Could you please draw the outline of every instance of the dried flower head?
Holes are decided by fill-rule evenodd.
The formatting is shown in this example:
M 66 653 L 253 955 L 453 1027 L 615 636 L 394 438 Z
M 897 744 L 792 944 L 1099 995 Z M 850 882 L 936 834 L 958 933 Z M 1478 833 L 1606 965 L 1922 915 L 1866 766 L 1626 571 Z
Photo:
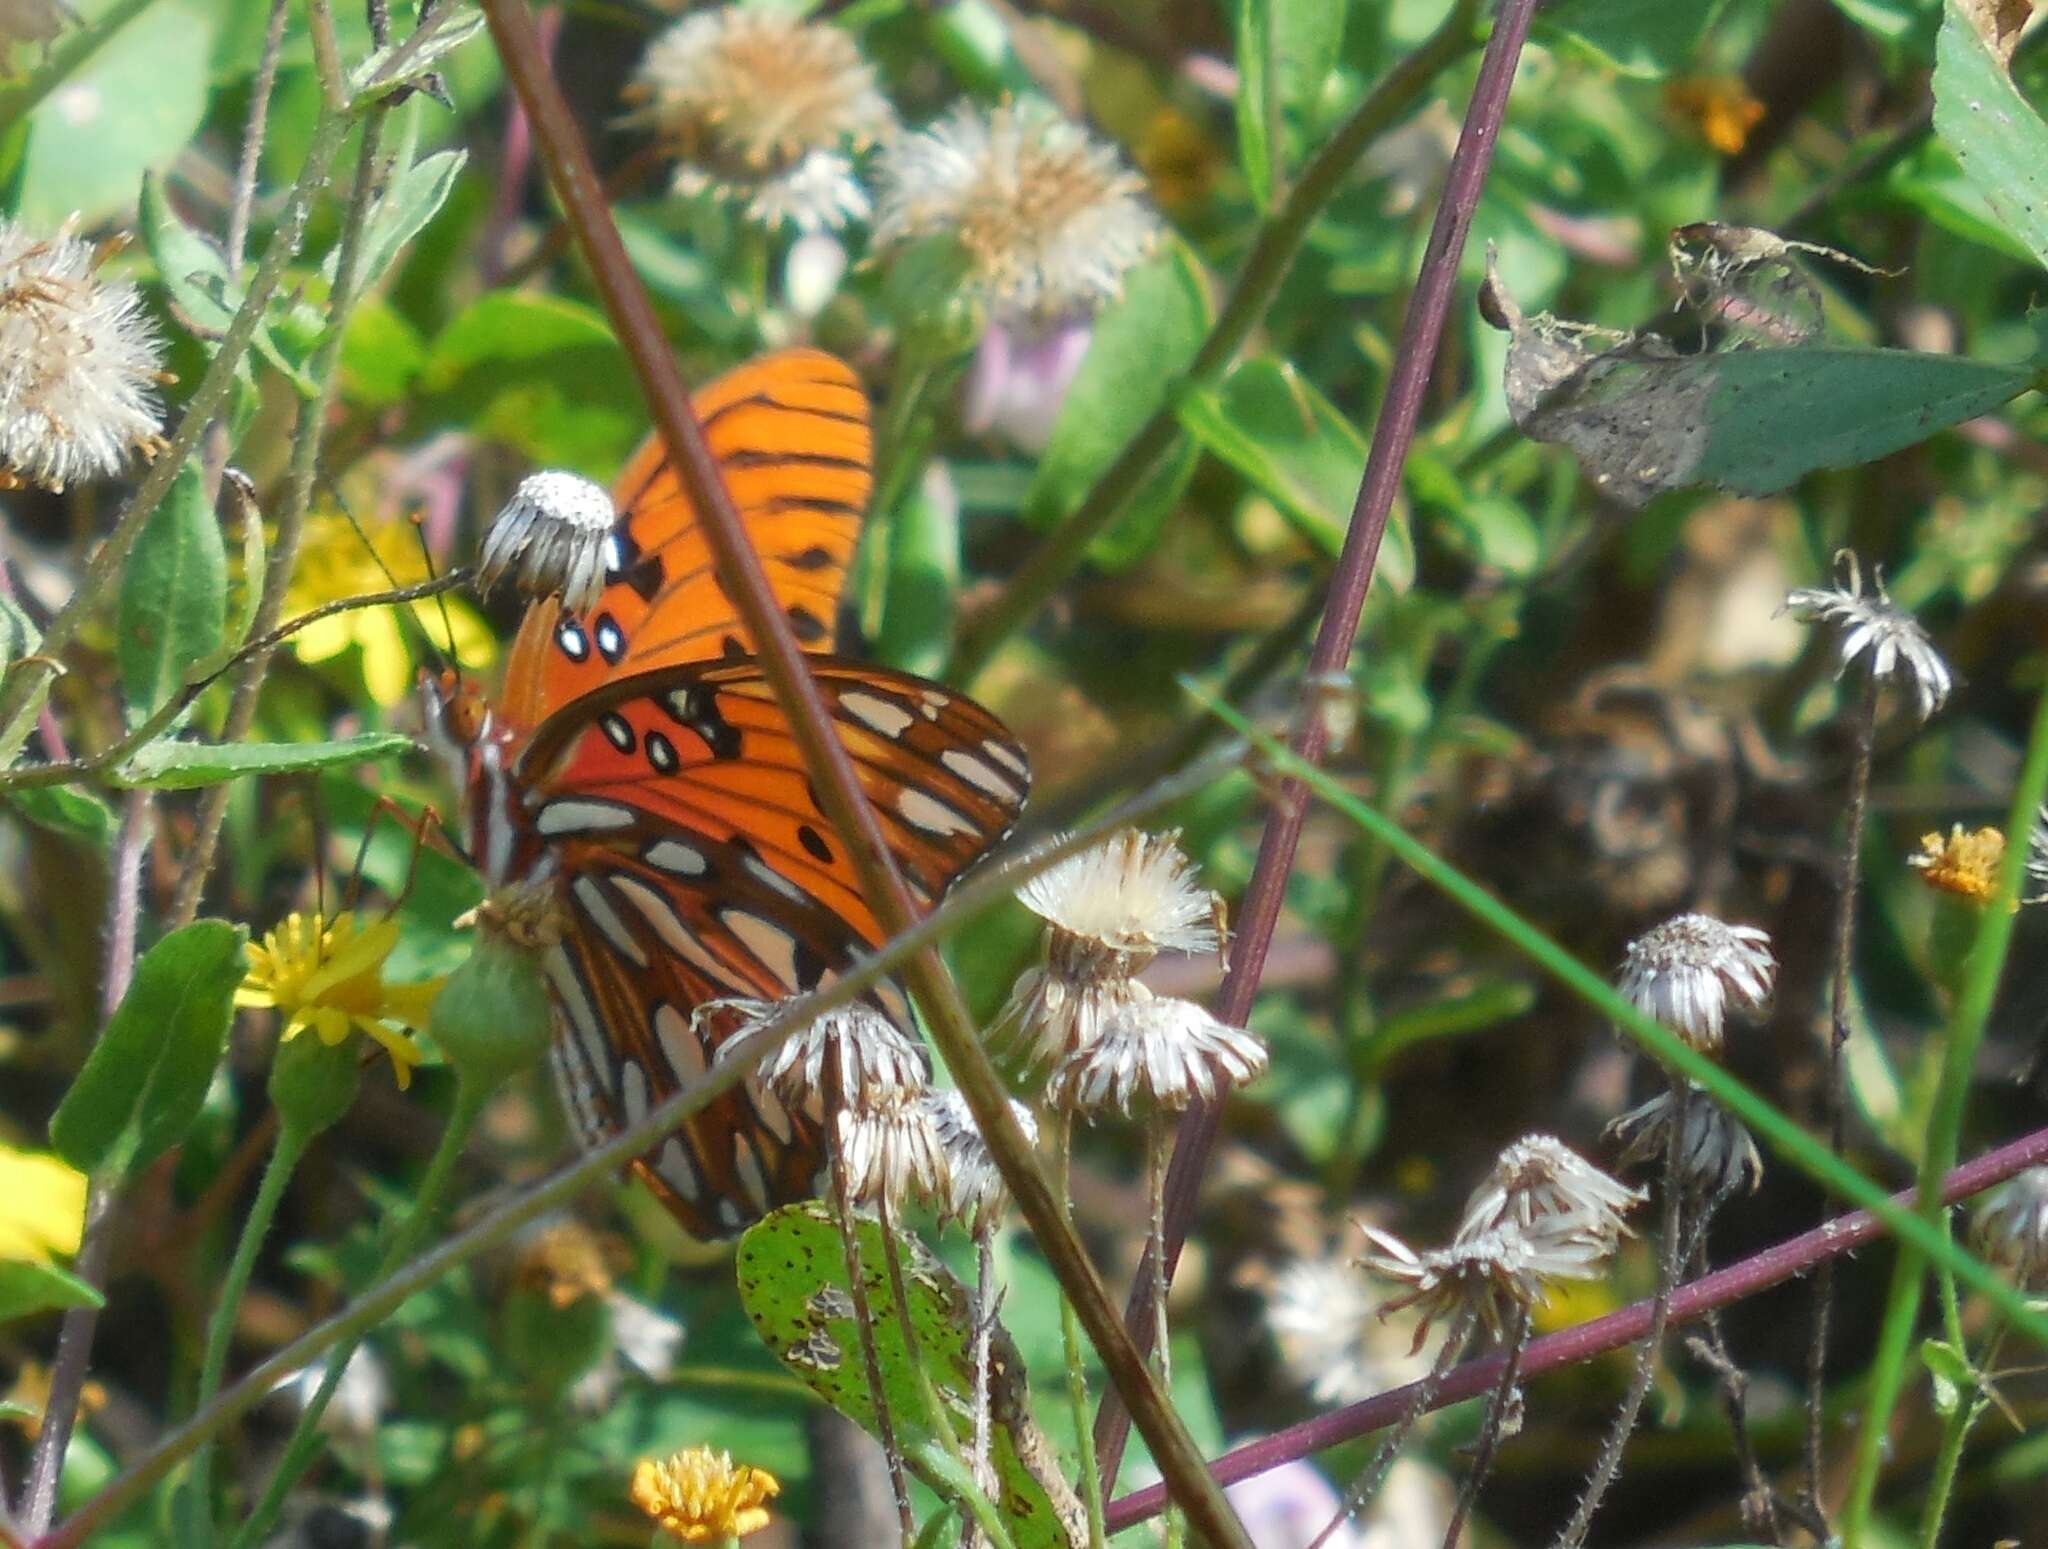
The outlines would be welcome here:
M 1106 978 L 1073 984 L 1049 964 L 1030 967 L 1019 978 L 991 1031 L 991 1042 L 1011 1050 L 1026 1073 L 1059 1063 L 1070 1055 L 1094 1044 L 1109 1021 L 1125 1008 L 1152 999 L 1150 989 L 1133 979 Z
M 1619 979 L 1619 990 L 1633 1004 L 1701 1052 L 1716 1053 L 1722 1047 L 1724 1018 L 1729 1005 L 1754 1011 L 1762 1008 L 1771 995 L 1777 966 L 1766 931 L 1750 926 L 1729 925 L 1709 915 L 1693 913 L 1672 918 L 1629 944 Z
M 1507 1147 L 1468 1200 L 1454 1241 L 1473 1241 L 1504 1230 L 1529 1234 L 1540 1229 L 1579 1232 L 1606 1243 L 1610 1252 L 1627 1229 L 1624 1218 L 1645 1196 L 1613 1179 L 1553 1137 L 1535 1133 Z
M 803 232 L 831 229 L 867 215 L 870 201 L 855 175 L 852 155 L 893 134 L 896 117 L 850 35 L 836 26 L 777 11 L 731 5 L 694 13 L 653 40 L 625 96 L 636 105 L 632 120 L 650 126 L 677 163 L 677 192 L 713 194 L 742 205 L 750 219 L 769 228 L 788 222 Z
M 1985 1194 L 1975 1219 L 1972 1240 L 1985 1259 L 2010 1274 L 2021 1289 L 2031 1292 L 2048 1291 L 2048 1166 L 2031 1166 Z
M 1946 837 L 1934 832 L 1922 836 L 1920 852 L 1909 857 L 1908 863 L 1928 886 L 1980 905 L 1990 902 L 1997 894 L 2005 847 L 2003 831 L 1989 825 L 1971 832 L 1956 823 Z
M 1007 1188 L 964 1097 L 955 1089 L 929 1091 L 923 1100 L 942 1148 L 943 1164 L 941 1186 L 935 1201 L 942 1217 L 953 1219 L 977 1231 L 994 1224 L 1007 1204 Z M 1012 1100 L 1011 1111 L 1032 1146 L 1038 1143 L 1038 1126 L 1028 1109 Z
M 1709 1197 L 1731 1193 L 1744 1185 L 1752 1193 L 1761 1182 L 1764 1161 L 1747 1127 L 1696 1086 L 1687 1099 L 1679 1164 L 1681 1178 L 1691 1191 Z M 1620 1162 L 1623 1167 L 1658 1165 L 1667 1155 L 1677 1103 L 1668 1089 L 1609 1123 L 1606 1134 L 1625 1143 Z
M 618 516 L 610 495 L 596 483 L 565 471 L 544 471 L 525 478 L 493 520 L 480 551 L 476 588 L 486 594 L 509 574 L 520 592 L 533 599 L 559 593 L 566 611 L 582 614 L 594 605 L 604 585 L 608 559 L 614 552 L 610 540 Z
M 2031 830 L 2028 855 L 2025 864 L 2026 875 L 2031 889 L 2023 901 L 2029 903 L 2048 902 L 2048 806 L 2044 806 L 2037 814 Z
M 1419 1350 L 1435 1320 L 1468 1307 L 1497 1338 L 1507 1326 L 1513 1308 L 1531 1308 L 1545 1298 L 1552 1283 L 1598 1279 L 1613 1251 L 1612 1241 L 1547 1216 L 1528 1229 L 1507 1225 L 1437 1250 L 1416 1251 L 1394 1235 L 1360 1222 L 1368 1247 L 1360 1262 L 1368 1271 L 1401 1289 L 1381 1313 L 1416 1307 L 1419 1317 L 1413 1348 Z
M 352 1350 L 317 1425 L 321 1432 L 357 1451 L 373 1444 L 392 1399 L 391 1385 L 383 1362 L 371 1346 L 363 1343 Z M 285 1394 L 302 1411 L 309 1407 L 326 1378 L 327 1362 L 318 1361 L 282 1378 L 271 1392 Z
M 749 1535 L 768 1525 L 770 1515 L 765 1503 L 780 1494 L 780 1484 L 769 1472 L 749 1466 L 734 1464 L 728 1452 L 696 1447 L 674 1453 L 665 1463 L 643 1458 L 635 1468 L 629 1491 L 631 1500 L 663 1530 L 684 1543 L 714 1542 Z
M 1134 1102 L 1150 1107 L 1178 1111 L 1197 1099 L 1210 1101 L 1218 1090 L 1247 1083 L 1264 1071 L 1268 1061 L 1267 1049 L 1254 1034 L 1221 1021 L 1193 1002 L 1163 997 L 1134 1001 L 1109 1018 L 1097 1040 L 1067 1055 L 1052 1071 L 1045 1093 L 1049 1102 L 1068 1111 L 1096 1114 L 1112 1106 L 1128 1115 Z
M 1409 1348 L 1413 1318 L 1382 1319 L 1376 1312 L 1391 1296 L 1390 1288 L 1366 1278 L 1355 1265 L 1338 1258 L 1306 1258 L 1290 1261 L 1277 1274 L 1265 1298 L 1263 1318 L 1287 1376 L 1319 1403 L 1338 1405 L 1358 1402 L 1422 1375 Z
M 1178 830 L 1157 835 L 1127 828 L 1097 847 L 1065 859 L 1034 876 L 1018 890 L 1017 899 L 1052 926 L 1047 943 L 1047 962 L 1069 983 L 1135 975 L 1161 950 L 1212 951 L 1218 944 L 1216 894 L 1202 886 L 1191 861 L 1178 846 Z
M 780 1042 L 757 1069 L 756 1078 L 789 1103 L 808 1107 L 823 1097 L 843 1106 L 871 1106 L 926 1089 L 932 1068 L 925 1048 L 874 1007 L 855 1002 L 815 1017 Z M 694 1015 L 698 1023 L 726 1014 L 739 1018 L 735 1032 L 719 1045 L 717 1059 L 735 1058 L 747 1041 L 790 1006 L 790 1001 L 722 999 L 704 1003 Z
M 1144 181 L 1110 148 L 1036 98 L 985 109 L 965 103 L 927 130 L 901 135 L 885 147 L 878 161 L 875 239 L 883 247 L 939 236 L 956 240 L 970 267 L 970 285 L 998 321 L 1044 324 L 1093 316 L 1121 293 L 1125 273 L 1152 253 L 1161 235 L 1157 216 L 1142 198 Z
M 835 1116 L 836 1137 L 850 1201 L 856 1205 L 882 1201 L 893 1207 L 912 1197 L 936 1201 L 946 1200 L 946 1158 L 942 1142 L 922 1092 L 903 1091 L 883 1095 L 876 1102 L 841 1109 Z
M 353 912 L 344 911 L 329 922 L 320 914 L 293 913 L 261 941 L 248 944 L 249 970 L 234 999 L 238 1006 L 273 1007 L 286 1019 L 279 1038 L 288 1040 L 310 1027 L 326 1046 L 340 1045 L 353 1029 L 372 1039 L 389 1054 L 399 1087 L 406 1087 L 420 1055 L 405 1029 L 423 1027 L 444 981 L 438 978 L 414 984 L 388 985 L 383 980 L 384 963 L 399 940 L 400 923 L 394 916 L 360 929 Z
M 30 43 L 49 44 L 70 27 L 80 25 L 80 15 L 64 0 L 5 0 L 0 5 L 0 73 L 6 73 L 7 55 L 16 46 Z
M 1888 597 L 1880 571 L 1870 592 L 1864 590 L 1860 566 L 1853 552 L 1838 555 L 1844 578 L 1843 586 L 1831 589 L 1810 588 L 1792 591 L 1784 606 L 1802 618 L 1832 623 L 1842 632 L 1837 651 L 1842 672 L 1867 653 L 1872 677 L 1881 680 L 1902 674 L 1914 694 L 1920 718 L 1926 720 L 1944 704 L 1953 687 L 1953 674 L 1918 621 Z
M 672 1374 L 676 1356 L 687 1333 L 682 1323 L 633 1297 L 614 1291 L 608 1297 L 613 1337 L 619 1356 L 650 1380 L 664 1381 Z
M 77 479 L 118 475 L 136 451 L 151 454 L 161 446 L 156 390 L 161 378 L 162 345 L 135 286 L 97 278 L 104 251 L 62 229 L 55 237 L 39 238 L 18 222 L 0 217 L 0 488 L 29 483 L 60 491 Z

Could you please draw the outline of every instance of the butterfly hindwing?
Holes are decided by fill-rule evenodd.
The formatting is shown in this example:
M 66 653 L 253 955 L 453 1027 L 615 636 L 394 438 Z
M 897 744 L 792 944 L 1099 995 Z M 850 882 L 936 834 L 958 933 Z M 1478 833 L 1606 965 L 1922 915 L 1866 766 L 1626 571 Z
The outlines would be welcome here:
M 822 351 L 795 349 L 764 356 L 715 380 L 692 399 L 707 442 L 777 601 L 804 648 L 828 653 L 835 645 L 835 620 L 871 483 L 872 436 L 867 396 L 849 367 Z M 530 610 L 511 654 L 506 709 L 528 726 L 616 676 L 676 663 L 754 654 L 754 642 L 716 576 L 703 526 L 657 436 L 644 442 L 613 485 L 618 512 L 603 594 L 588 614 L 567 616 L 551 606 Z

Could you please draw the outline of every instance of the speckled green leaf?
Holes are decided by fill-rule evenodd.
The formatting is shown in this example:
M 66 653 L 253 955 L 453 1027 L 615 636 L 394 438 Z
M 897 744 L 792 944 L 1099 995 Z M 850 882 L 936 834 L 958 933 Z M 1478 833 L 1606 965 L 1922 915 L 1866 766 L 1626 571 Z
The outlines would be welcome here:
M 824 1205 L 808 1202 L 779 1209 L 749 1230 L 741 1240 L 736 1265 L 741 1301 L 759 1333 L 789 1368 L 838 1410 L 873 1432 L 876 1419 L 865 1376 L 840 1232 Z M 898 1233 L 918 1350 L 906 1350 L 888 1275 L 879 1223 L 863 1221 L 856 1227 L 879 1361 L 897 1434 L 912 1468 L 932 1487 L 948 1494 L 945 1446 L 927 1424 L 913 1372 L 921 1364 L 945 1405 L 953 1409 L 955 1430 L 963 1446 L 971 1441 L 971 1292 L 917 1240 Z M 1021 1359 L 1007 1333 L 998 1327 L 993 1341 L 992 1408 L 999 1508 L 1019 1549 L 1069 1549 L 1085 1540 L 1077 1502 L 1055 1466 L 1050 1447 L 1031 1419 Z
M 2026 101 L 1989 46 L 1959 11 L 1951 6 L 1939 33 L 1934 84 L 1934 129 L 2008 229 L 2022 240 L 2041 263 L 2048 266 L 2048 122 Z

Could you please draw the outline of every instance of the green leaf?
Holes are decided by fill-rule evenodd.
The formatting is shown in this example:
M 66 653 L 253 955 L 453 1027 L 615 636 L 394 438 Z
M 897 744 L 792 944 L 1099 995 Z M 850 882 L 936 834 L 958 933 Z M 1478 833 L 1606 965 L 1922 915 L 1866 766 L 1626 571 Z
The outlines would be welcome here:
M 380 760 L 415 750 L 412 739 L 393 733 L 362 733 L 344 740 L 298 743 L 191 743 L 165 738 L 144 746 L 110 776 L 110 783 L 125 787 L 175 790 L 197 788 L 244 776 L 303 772 L 338 765 Z
M 1087 492 L 1141 425 L 1167 403 L 1168 395 L 1197 350 L 1212 320 L 1209 292 L 1197 260 L 1177 242 L 1163 255 L 1130 273 L 1123 296 L 1097 319 L 1089 348 L 1062 405 L 1025 502 L 1025 519 L 1040 527 L 1054 526 L 1072 515 Z M 1118 521 L 1091 546 L 1090 559 L 1111 570 L 1141 558 L 1193 472 L 1193 456 L 1175 458 L 1128 502 Z
M 2041 263 L 2048 266 L 2048 123 L 2029 105 L 1991 47 L 1959 9 L 1951 5 L 1939 33 L 1933 82 L 1935 130 L 1995 212 Z
M 19 1261 L 0 1262 L 0 1324 L 44 1312 L 79 1307 L 102 1307 L 105 1298 L 96 1288 L 68 1271 L 54 1265 Z
M 888 520 L 888 578 L 882 627 L 873 643 L 876 659 L 907 671 L 935 675 L 943 670 L 951 647 L 960 579 L 959 499 L 937 464 L 932 475 L 903 499 Z
M 54 1150 L 73 1167 L 88 1174 L 106 1168 L 133 1175 L 178 1143 L 197 1116 L 223 1052 L 233 1011 L 232 998 L 244 975 L 245 929 L 217 920 L 201 920 L 163 937 L 137 964 L 131 984 L 52 1119 L 50 1129 Z
M 1595 59 L 1627 75 L 1657 79 L 1689 68 L 1698 56 L 1701 42 L 1724 0 L 1560 0 L 1540 10 L 1535 25 L 1538 35 L 1575 45 Z
M 143 238 L 180 321 L 196 336 L 210 343 L 224 335 L 244 300 L 244 289 L 228 271 L 224 255 L 208 238 L 184 224 L 170 204 L 157 177 L 145 176 L 141 185 L 140 210 Z M 253 347 L 268 363 L 287 377 L 302 395 L 313 396 L 315 384 L 281 351 L 266 321 L 259 321 L 252 339 Z
M 574 302 L 537 294 L 495 291 L 479 299 L 448 323 L 433 343 L 421 384 L 421 412 L 430 427 L 457 427 L 502 441 L 535 463 L 608 478 L 643 433 L 645 415 L 630 368 L 601 314 Z
M 40 631 L 24 610 L 10 597 L 0 596 L 0 673 L 4 673 L 16 661 L 35 652 L 40 646 L 42 638 Z
M 768 1346 L 818 1394 L 872 1433 L 875 1425 L 839 1229 L 826 1206 L 813 1202 L 781 1208 L 747 1231 L 740 1241 L 736 1265 L 741 1302 Z M 879 1364 L 898 1438 L 911 1468 L 933 1488 L 952 1496 L 945 1444 L 933 1429 L 913 1373 L 923 1367 L 962 1445 L 972 1443 L 972 1295 L 916 1238 L 897 1232 L 917 1349 L 906 1348 L 886 1265 L 880 1223 L 863 1219 L 855 1224 Z M 1006 1330 L 994 1331 L 993 1459 L 998 1485 L 996 1504 L 1019 1549 L 1066 1549 L 1083 1538 L 1078 1506 L 1031 1415 L 1021 1359 Z
M 423 21 L 414 35 L 400 43 L 375 50 L 351 73 L 349 87 L 357 110 L 422 80 L 456 49 L 479 34 L 486 24 L 483 15 L 450 4 Z
M 1367 441 L 1332 404 L 1288 363 L 1259 357 L 1239 365 L 1219 388 L 1190 393 L 1180 404 L 1180 421 L 1207 450 L 1242 474 L 1284 514 L 1301 535 L 1327 557 L 1334 558 L 1342 547 L 1367 455 Z M 1398 514 L 1389 523 L 1375 574 L 1397 590 L 1406 590 L 1414 576 L 1414 553 L 1406 519 Z
M 1921 1360 L 1929 1371 L 1933 1386 L 1934 1408 L 1943 1417 L 1951 1415 L 1961 1401 L 1963 1394 L 1976 1386 L 1976 1375 L 1964 1353 L 1951 1344 L 1932 1338 L 1923 1340 L 1920 1349 Z
M 180 691 L 189 670 L 221 647 L 226 626 L 227 559 L 219 523 L 205 492 L 197 460 L 188 460 L 175 476 L 168 494 L 145 524 L 123 569 L 119 599 L 117 652 L 131 723 L 139 722 Z
M 404 246 L 416 236 L 447 200 L 468 157 L 464 150 L 447 150 L 428 155 L 392 177 L 372 211 L 368 223 L 357 284 L 359 290 L 368 290 L 387 272 Z M 324 270 L 332 283 L 339 259 L 338 246 L 328 257 Z
M 341 380 L 345 399 L 352 405 L 367 408 L 385 408 L 403 403 L 428 363 L 427 346 L 414 326 L 381 296 L 369 296 L 354 309 L 345 332 L 340 360 Z
M 142 173 L 166 169 L 180 156 L 202 121 L 210 94 L 209 64 L 219 8 L 208 0 L 158 0 L 116 32 L 34 111 L 14 215 L 33 228 L 50 229 L 76 212 L 88 229 L 133 205 Z M 105 7 L 82 5 L 89 17 Z
M 5 793 L 7 801 L 28 820 L 48 830 L 103 850 L 111 841 L 115 825 L 115 815 L 107 804 L 92 793 L 75 786 L 51 785 L 8 789 Z
M 1239 0 L 1237 52 L 1239 83 L 1236 112 L 1241 158 L 1255 199 L 1262 209 L 1269 209 L 1284 182 L 1289 147 L 1287 122 L 1309 125 L 1339 56 L 1346 8 L 1329 0 Z
M 1810 471 L 1867 464 L 1990 410 L 2041 384 L 2037 366 L 1992 364 L 1949 355 L 1811 345 L 1783 348 L 1745 348 L 1680 356 L 1657 335 L 1635 336 L 1600 354 L 1590 353 L 1584 336 L 1545 318 L 1527 319 L 1490 268 L 1480 301 L 1485 316 L 1512 335 L 1503 378 L 1507 404 L 1517 425 L 1531 438 L 1569 446 L 1597 487 L 1623 506 L 1636 510 L 1666 491 L 1709 485 L 1756 497 L 1782 491 Z

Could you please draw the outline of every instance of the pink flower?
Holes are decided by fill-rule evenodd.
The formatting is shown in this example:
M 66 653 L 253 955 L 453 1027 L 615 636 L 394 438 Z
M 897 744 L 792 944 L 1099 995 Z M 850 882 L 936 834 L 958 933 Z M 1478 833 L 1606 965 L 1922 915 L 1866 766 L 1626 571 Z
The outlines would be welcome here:
M 993 431 L 1025 453 L 1040 454 L 1048 444 L 1055 420 L 1092 340 L 1092 327 L 1085 321 L 1068 321 L 1043 332 L 995 321 L 984 331 L 963 393 L 962 416 L 965 429 L 977 435 Z

